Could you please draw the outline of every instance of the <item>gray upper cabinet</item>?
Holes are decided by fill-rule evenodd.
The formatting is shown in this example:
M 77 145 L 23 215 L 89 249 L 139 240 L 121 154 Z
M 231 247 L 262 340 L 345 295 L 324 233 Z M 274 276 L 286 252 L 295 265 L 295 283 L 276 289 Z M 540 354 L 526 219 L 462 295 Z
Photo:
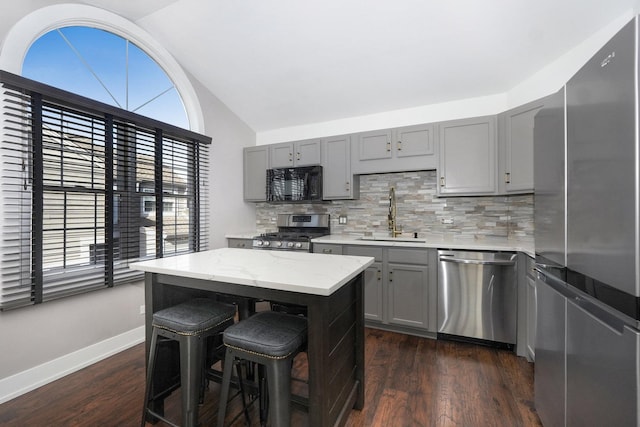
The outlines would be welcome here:
M 271 168 L 277 168 L 316 165 L 321 164 L 321 143 L 320 139 L 307 140 L 269 145 L 270 150 Z
M 359 195 L 359 177 L 353 175 L 351 168 L 351 135 L 344 135 L 322 139 L 323 188 L 323 198 L 326 200 L 349 199 L 356 199 Z
M 497 190 L 496 179 L 497 170 L 496 165 L 497 155 L 496 116 L 484 116 L 476 118 L 456 120 L 440 123 L 438 127 L 439 146 L 438 169 L 439 178 L 438 195 L 477 195 L 496 194 Z
M 352 149 L 353 173 L 358 174 L 367 173 L 396 172 L 414 170 L 434 169 L 436 165 L 435 153 L 434 130 L 433 124 L 426 124 L 399 128 L 365 132 L 355 135 Z
M 266 171 L 269 167 L 269 146 L 244 147 L 243 158 L 243 188 L 245 201 L 266 201 Z
M 523 193 L 532 192 L 534 188 L 533 171 L 533 148 L 534 120 L 535 116 L 544 106 L 545 99 L 540 99 L 500 114 L 499 118 L 500 136 L 500 162 L 499 185 L 500 193 Z

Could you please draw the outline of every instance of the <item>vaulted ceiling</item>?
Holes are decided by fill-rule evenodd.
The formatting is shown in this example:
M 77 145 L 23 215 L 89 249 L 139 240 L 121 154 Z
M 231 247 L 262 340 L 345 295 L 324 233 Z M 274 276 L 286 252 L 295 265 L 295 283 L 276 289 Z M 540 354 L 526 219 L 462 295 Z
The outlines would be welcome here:
M 636 0 L 366 0 L 82 0 L 77 2 L 104 8 L 134 21 L 164 45 L 182 65 L 256 132 L 507 92 L 636 5 Z M 32 0 L 38 4 L 62 3 L 56 0 Z

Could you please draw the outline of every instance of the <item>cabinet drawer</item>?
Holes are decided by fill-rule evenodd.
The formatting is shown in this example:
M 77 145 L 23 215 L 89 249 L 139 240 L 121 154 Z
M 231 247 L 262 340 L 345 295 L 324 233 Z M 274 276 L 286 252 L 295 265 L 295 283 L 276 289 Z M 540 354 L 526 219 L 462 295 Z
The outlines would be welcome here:
M 388 249 L 388 262 L 409 264 L 428 265 L 428 250 L 404 249 Z
M 343 249 L 342 245 L 317 243 L 313 243 L 313 253 L 320 253 L 329 254 L 342 255 L 343 253 Z
M 345 254 L 348 255 L 373 257 L 376 261 L 381 262 L 383 257 L 383 250 L 382 248 L 362 246 L 347 246 Z
M 232 238 L 228 238 L 228 247 L 231 248 L 237 248 L 252 249 L 252 239 Z

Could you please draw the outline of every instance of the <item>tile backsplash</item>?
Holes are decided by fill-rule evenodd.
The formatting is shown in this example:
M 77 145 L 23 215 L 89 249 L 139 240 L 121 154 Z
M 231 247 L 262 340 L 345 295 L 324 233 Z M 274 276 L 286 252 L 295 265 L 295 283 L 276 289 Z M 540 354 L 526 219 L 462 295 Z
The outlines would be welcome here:
M 460 197 L 437 198 L 436 193 L 437 178 L 435 170 L 411 172 L 360 175 L 360 198 L 356 200 L 343 200 L 323 203 L 283 204 L 257 203 L 256 228 L 260 232 L 276 230 L 276 217 L 278 213 L 329 213 L 331 217 L 331 234 L 356 234 L 361 235 L 365 232 L 382 233 L 387 232 L 387 217 L 389 209 L 389 187 L 395 187 L 397 204 L 397 224 L 402 227 L 403 233 L 410 237 L 414 233 L 476 237 L 533 238 L 533 194 L 502 196 Z M 347 216 L 347 224 L 338 224 L 338 218 L 341 214 Z

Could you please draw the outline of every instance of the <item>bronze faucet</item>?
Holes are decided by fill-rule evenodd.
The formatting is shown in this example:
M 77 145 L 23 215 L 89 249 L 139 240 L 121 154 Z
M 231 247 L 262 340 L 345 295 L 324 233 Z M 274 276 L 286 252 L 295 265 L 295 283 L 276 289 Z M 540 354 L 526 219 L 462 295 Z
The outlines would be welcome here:
M 398 227 L 396 221 L 396 215 L 397 211 L 396 202 L 395 190 L 393 186 L 389 189 L 389 206 L 388 223 L 388 227 L 390 231 L 391 237 L 395 238 L 402 234 L 402 227 Z

